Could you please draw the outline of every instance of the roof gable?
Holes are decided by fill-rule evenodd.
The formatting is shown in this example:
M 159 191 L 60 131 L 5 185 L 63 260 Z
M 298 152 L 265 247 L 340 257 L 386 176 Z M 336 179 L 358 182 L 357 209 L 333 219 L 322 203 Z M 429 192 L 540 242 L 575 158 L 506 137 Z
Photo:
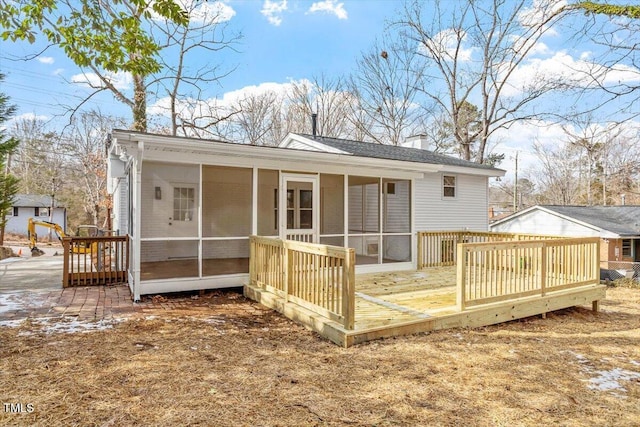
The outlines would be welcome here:
M 348 154 L 360 157 L 364 157 L 420 163 L 478 169 L 494 172 L 496 176 L 503 176 L 505 171 L 491 166 L 468 161 L 422 149 L 371 143 L 359 141 L 301 134 L 291 134 L 279 145 L 282 147 L 303 149 L 303 145 L 309 146 L 311 150 Z
M 569 206 L 547 205 L 536 205 L 511 215 L 494 223 L 496 225 L 510 221 L 520 216 L 525 215 L 537 210 L 546 212 L 553 215 L 590 228 L 596 229 L 602 232 L 607 232 L 621 237 L 640 236 L 640 206 Z

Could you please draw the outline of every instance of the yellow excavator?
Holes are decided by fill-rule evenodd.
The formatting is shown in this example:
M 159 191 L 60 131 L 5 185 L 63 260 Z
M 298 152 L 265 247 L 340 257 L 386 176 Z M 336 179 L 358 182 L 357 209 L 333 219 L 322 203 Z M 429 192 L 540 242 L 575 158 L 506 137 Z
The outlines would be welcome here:
M 53 222 L 29 218 L 28 223 L 28 229 L 29 249 L 30 247 L 32 257 L 41 256 L 45 252 L 37 247 L 37 239 L 36 226 L 47 228 L 53 230 L 56 234 L 58 239 L 62 242 L 62 238 L 66 236 L 61 226 Z M 97 236 L 101 233 L 97 226 L 89 225 L 82 225 L 78 227 L 77 235 L 82 236 Z M 93 248 L 91 246 L 85 247 L 79 247 L 73 246 L 73 253 L 91 253 Z

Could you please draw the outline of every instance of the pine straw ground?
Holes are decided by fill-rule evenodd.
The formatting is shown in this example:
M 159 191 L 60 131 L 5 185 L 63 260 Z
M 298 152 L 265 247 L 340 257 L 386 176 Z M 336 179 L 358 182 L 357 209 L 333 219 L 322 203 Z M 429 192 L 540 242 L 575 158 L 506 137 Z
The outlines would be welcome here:
M 0 425 L 78 426 L 187 425 L 256 426 L 357 425 L 474 425 L 481 426 L 560 425 L 565 426 L 604 425 L 640 425 L 640 289 L 612 288 L 598 315 L 585 308 L 576 308 L 505 324 L 469 330 L 449 330 L 415 336 L 381 340 L 343 350 L 290 321 L 234 293 L 209 293 L 209 307 L 161 312 L 155 318 L 147 313 L 113 325 L 112 329 L 83 333 L 51 333 L 34 321 L 16 328 L 0 327 L 0 398 L 3 403 L 33 403 L 33 413 L 5 413 L 0 406 Z M 609 374 L 619 383 L 599 382 Z

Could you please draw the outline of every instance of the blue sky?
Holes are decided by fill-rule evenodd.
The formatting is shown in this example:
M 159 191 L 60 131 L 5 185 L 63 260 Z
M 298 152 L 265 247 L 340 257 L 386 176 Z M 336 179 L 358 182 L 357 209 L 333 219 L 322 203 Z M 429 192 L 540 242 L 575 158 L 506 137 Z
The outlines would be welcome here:
M 247 91 L 258 91 L 266 87 L 276 90 L 294 80 L 308 79 L 323 74 L 329 78 L 345 76 L 354 69 L 356 59 L 373 44 L 376 38 L 382 37 L 387 22 L 396 19 L 404 2 L 392 0 L 223 0 L 204 3 L 206 7 L 215 8 L 225 17 L 229 32 L 240 32 L 244 35 L 236 47 L 239 52 L 218 52 L 211 61 L 227 68 L 237 67 L 235 71 L 215 85 L 208 87 L 205 96 L 211 99 L 229 99 Z M 88 93 L 88 88 L 76 82 L 84 80 L 80 71 L 58 48 L 48 49 L 37 58 L 29 61 L 17 60 L 42 49 L 44 44 L 35 44 L 2 42 L 0 53 L 0 71 L 7 75 L 0 90 L 10 96 L 13 102 L 18 105 L 18 117 L 36 116 L 50 121 L 53 127 L 63 125 L 68 120 L 53 118 L 65 110 L 66 106 L 75 106 L 80 98 Z M 573 70 L 582 68 L 587 60 L 594 55 L 595 46 L 574 43 L 559 31 L 552 31 L 542 39 L 533 57 L 519 69 L 515 79 L 525 82 L 536 71 L 570 75 Z M 538 126 L 516 125 L 510 131 L 497 134 L 495 151 L 508 154 L 502 168 L 511 169 L 516 150 L 520 152 L 521 167 L 534 163 L 531 151 L 533 141 L 552 144 L 564 138 L 561 126 L 538 122 Z M 131 118 L 130 110 L 115 100 L 111 94 L 105 92 L 84 106 L 88 108 L 97 108 L 106 113 Z M 621 70 L 612 77 L 638 82 L 640 78 L 638 70 Z M 130 89 L 130 79 L 121 74 L 114 79 L 125 90 Z M 562 97 L 556 97 L 553 103 L 563 103 Z
M 229 15 L 228 32 L 241 32 L 243 37 L 235 47 L 239 52 L 219 52 L 212 61 L 228 68 L 238 67 L 230 75 L 208 89 L 208 96 L 221 98 L 226 93 L 267 82 L 282 84 L 287 82 L 324 74 L 328 76 L 346 75 L 352 69 L 356 59 L 383 31 L 386 21 L 402 3 L 391 0 L 323 1 L 319 2 L 290 0 L 286 1 L 229 0 L 224 2 L 224 12 Z M 41 43 L 34 44 L 2 42 L 0 57 L 0 71 L 7 75 L 1 89 L 19 106 L 18 115 L 32 114 L 41 117 L 51 117 L 65 109 L 56 104 L 74 105 L 74 97 L 86 94 L 88 89 L 69 83 L 79 77 L 80 69 L 67 59 L 61 50 L 54 48 L 48 49 L 38 58 L 27 62 L 17 60 L 41 50 L 45 45 Z M 86 106 L 94 106 L 106 112 L 130 116 L 128 110 L 114 101 L 111 95 L 105 94 Z

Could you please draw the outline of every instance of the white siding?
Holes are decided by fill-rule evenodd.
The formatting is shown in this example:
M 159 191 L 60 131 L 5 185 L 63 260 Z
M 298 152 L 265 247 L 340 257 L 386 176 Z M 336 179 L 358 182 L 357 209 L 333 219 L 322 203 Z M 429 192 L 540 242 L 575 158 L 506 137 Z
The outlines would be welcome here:
M 383 231 L 387 233 L 402 232 L 411 232 L 410 215 L 410 181 L 402 181 L 393 181 L 395 184 L 395 194 L 384 194 L 384 205 L 385 213 L 383 216 L 384 224 Z
M 415 221 L 416 231 L 455 230 L 466 229 L 476 231 L 488 231 L 488 196 L 487 192 L 488 184 L 487 177 L 447 173 L 446 175 L 456 175 L 456 198 L 443 198 L 442 193 L 442 174 L 438 173 L 427 174 L 424 179 L 415 180 Z
M 8 216 L 5 228 L 5 232 L 10 233 L 14 233 L 23 235 L 27 235 L 27 229 L 28 219 L 31 218 L 42 221 L 49 221 L 50 219 L 49 215 L 35 217 L 35 207 L 18 207 L 18 216 Z M 66 217 L 64 208 L 54 208 L 53 222 L 61 226 L 66 233 Z M 42 236 L 48 235 L 48 229 L 37 228 L 36 233 Z M 13 214 L 13 208 L 11 208 L 10 214 Z
M 584 237 L 599 237 L 600 233 L 596 230 L 577 223 L 543 211 L 536 209 L 505 221 L 499 224 L 495 224 L 491 226 L 491 231 L 500 232 L 527 233 L 535 234 Z
M 112 194 L 113 196 L 113 211 L 112 228 L 121 235 L 128 234 L 128 204 L 129 198 L 128 179 L 125 178 L 114 179 L 115 187 Z

